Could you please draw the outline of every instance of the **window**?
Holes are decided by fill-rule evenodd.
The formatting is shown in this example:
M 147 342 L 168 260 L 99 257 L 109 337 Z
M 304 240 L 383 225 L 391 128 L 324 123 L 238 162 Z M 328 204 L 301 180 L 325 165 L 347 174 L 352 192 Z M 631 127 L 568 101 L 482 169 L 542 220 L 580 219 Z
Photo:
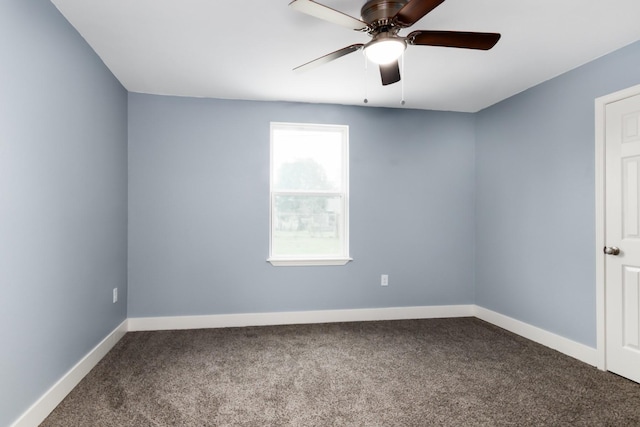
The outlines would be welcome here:
M 348 127 L 339 125 L 294 124 L 286 123 L 271 123 L 270 226 L 270 251 L 268 261 L 275 265 L 344 265 L 349 261 L 348 234 Z

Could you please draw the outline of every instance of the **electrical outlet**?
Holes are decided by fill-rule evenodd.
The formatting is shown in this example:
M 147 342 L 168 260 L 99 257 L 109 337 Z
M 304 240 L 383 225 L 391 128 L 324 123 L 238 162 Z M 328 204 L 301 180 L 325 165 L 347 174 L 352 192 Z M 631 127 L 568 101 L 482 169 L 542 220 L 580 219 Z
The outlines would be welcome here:
M 118 300 L 118 288 L 113 288 L 113 303 L 116 303 Z
M 386 274 L 382 274 L 381 277 L 381 286 L 388 286 L 389 282 L 389 276 Z

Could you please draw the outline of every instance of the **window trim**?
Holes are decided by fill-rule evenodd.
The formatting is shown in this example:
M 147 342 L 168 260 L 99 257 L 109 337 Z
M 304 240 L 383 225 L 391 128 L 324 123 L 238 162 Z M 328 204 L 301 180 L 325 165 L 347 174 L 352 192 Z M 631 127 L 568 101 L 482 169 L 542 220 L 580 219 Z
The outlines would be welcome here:
M 274 266 L 339 266 L 344 265 L 353 260 L 350 256 L 349 241 L 349 137 L 349 125 L 322 124 L 278 122 L 270 122 L 269 193 L 269 256 L 266 260 Z M 307 131 L 318 130 L 322 131 L 331 130 L 339 131 L 342 135 L 342 156 L 343 166 L 342 171 L 343 191 L 339 192 L 332 191 L 324 192 L 312 191 L 306 192 L 302 191 L 298 192 L 275 192 L 275 194 L 290 193 L 298 193 L 302 195 L 311 194 L 339 195 L 344 198 L 343 208 L 344 216 L 344 227 L 343 234 L 344 256 L 331 255 L 327 256 L 308 255 L 298 256 L 273 256 L 273 205 L 274 201 L 273 180 L 273 145 L 274 130 L 281 129 L 296 129 Z

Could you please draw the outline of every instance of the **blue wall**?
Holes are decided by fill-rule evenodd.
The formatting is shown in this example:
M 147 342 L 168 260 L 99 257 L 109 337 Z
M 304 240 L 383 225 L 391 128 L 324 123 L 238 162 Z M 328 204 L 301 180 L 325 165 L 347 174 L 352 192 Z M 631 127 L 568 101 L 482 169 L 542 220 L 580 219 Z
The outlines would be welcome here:
M 590 346 L 596 347 L 595 268 L 595 171 L 594 99 L 640 83 L 640 41 L 576 69 L 484 110 L 477 114 L 476 179 L 476 300 L 477 304 Z
M 129 94 L 129 317 L 134 317 L 434 305 L 473 303 L 474 217 L 474 116 L 469 114 L 284 103 L 195 99 Z M 352 263 L 337 267 L 274 267 L 265 261 L 268 256 L 269 208 L 269 121 L 345 124 L 350 126 L 350 235 Z M 381 273 L 390 274 L 390 287 L 380 287 Z
M 88 46 L 48 0 L 3 0 L 0 4 L 0 292 L 0 426 L 9 425 L 109 333 L 126 318 L 126 145 L 127 93 Z M 111 304 L 111 291 L 117 286 L 123 299 L 119 304 Z

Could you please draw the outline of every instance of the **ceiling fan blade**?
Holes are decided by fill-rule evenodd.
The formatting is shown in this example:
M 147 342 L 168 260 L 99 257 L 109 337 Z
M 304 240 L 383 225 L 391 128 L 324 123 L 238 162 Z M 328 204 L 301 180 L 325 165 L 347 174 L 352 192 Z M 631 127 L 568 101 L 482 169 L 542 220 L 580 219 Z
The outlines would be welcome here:
M 292 8 L 298 11 L 332 23 L 340 25 L 354 30 L 361 31 L 368 29 L 368 24 L 351 16 L 311 0 L 294 0 L 288 5 Z
M 400 9 L 394 17 L 394 21 L 399 25 L 405 27 L 411 26 L 442 3 L 445 1 L 443 0 L 410 0 L 407 4 Z
M 338 50 L 313 60 L 297 67 L 292 70 L 299 72 L 308 70 L 334 60 L 358 50 L 364 46 L 363 44 L 355 44 Z
M 393 62 L 388 64 L 382 64 L 379 66 L 380 68 L 381 77 L 382 81 L 382 85 L 387 85 L 395 83 L 401 80 L 400 72 L 398 62 L 397 60 Z
M 485 50 L 489 50 L 497 43 L 501 36 L 497 33 L 463 32 L 447 31 L 414 31 L 407 36 L 407 43 L 414 45 L 420 45 L 437 46 L 461 48 Z

